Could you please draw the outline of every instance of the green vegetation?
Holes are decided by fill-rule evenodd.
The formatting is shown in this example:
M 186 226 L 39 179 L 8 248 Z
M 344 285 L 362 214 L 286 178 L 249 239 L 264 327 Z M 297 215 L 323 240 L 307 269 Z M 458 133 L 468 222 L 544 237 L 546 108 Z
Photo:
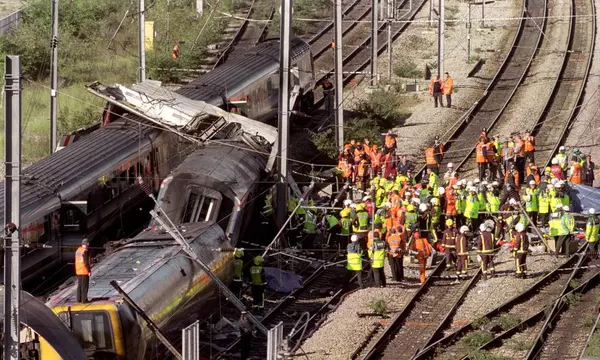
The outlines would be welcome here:
M 596 316 L 591 315 L 587 315 L 584 319 L 582 325 L 586 328 L 592 328 L 594 325 L 596 320 Z
M 591 337 L 590 341 L 587 348 L 585 350 L 585 356 L 594 357 L 600 357 L 600 332 L 595 332 Z
M 373 144 L 381 145 L 380 141 L 381 133 L 385 132 L 389 129 L 402 124 L 406 118 L 410 116 L 409 108 L 418 102 L 417 98 L 413 95 L 408 95 L 394 89 L 388 91 L 378 90 L 370 94 L 366 100 L 362 101 L 357 105 L 356 110 L 359 115 L 355 118 L 346 120 L 344 127 L 344 137 L 347 139 L 362 139 L 367 136 Z M 336 146 L 334 127 L 329 127 L 323 131 L 313 134 L 312 140 L 318 150 L 325 153 L 332 158 L 336 157 L 338 153 Z
M 333 15 L 332 9 L 327 2 L 310 0 L 294 0 L 293 6 L 292 34 L 298 36 L 302 35 L 310 31 L 311 28 L 316 27 L 320 28 L 325 24 L 321 22 L 305 21 L 301 19 L 326 19 L 330 22 Z M 279 16 L 279 4 L 277 1 L 276 6 L 276 12 L 273 21 L 269 27 L 269 36 L 274 37 L 279 37 L 280 27 Z
M 460 340 L 463 343 L 470 348 L 476 349 L 480 347 L 493 339 L 493 334 L 489 332 L 485 331 L 477 331 L 468 334 Z
M 498 325 L 499 325 L 501 329 L 505 331 L 510 329 L 517 325 L 521 322 L 521 319 L 513 315 L 507 314 L 503 314 L 498 321 Z
M 389 306 L 388 301 L 383 298 L 376 298 L 369 303 L 369 307 L 374 313 L 382 316 L 389 312 Z
M 568 306 L 572 306 L 578 303 L 581 299 L 581 294 L 577 293 L 570 293 L 566 295 L 565 295 L 563 299 L 566 305 Z
M 415 63 L 411 61 L 404 61 L 399 64 L 395 66 L 393 70 L 395 75 L 401 78 L 408 78 L 412 79 L 423 78 L 424 74 L 423 70 L 419 69 Z
M 84 90 L 84 85 L 98 80 L 104 83 L 133 83 L 137 78 L 137 2 L 118 0 L 72 0 L 59 3 L 59 67 L 58 126 L 59 134 L 64 134 L 89 124 L 101 116 L 103 102 Z M 32 162 L 49 153 L 49 100 L 48 79 L 50 68 L 51 4 L 45 0 L 26 0 L 22 22 L 12 33 L 0 39 L 1 62 L 6 54 L 17 54 L 21 56 L 24 81 L 23 102 L 24 161 Z M 165 81 L 176 81 L 182 73 L 174 71 L 160 71 L 155 68 L 198 68 L 207 55 L 205 51 L 206 45 L 216 41 L 222 33 L 229 19 L 215 12 L 212 17 L 207 10 L 199 20 L 195 16 L 195 0 L 171 0 L 168 9 L 166 1 L 156 1 L 147 5 L 146 21 L 154 21 L 155 38 L 153 50 L 147 52 L 147 75 L 152 78 Z M 177 60 L 171 59 L 171 51 L 176 40 L 180 42 L 181 57 Z M 229 11 L 228 3 L 221 3 L 223 12 Z
M 494 355 L 492 354 L 487 351 L 482 350 L 479 350 L 469 353 L 469 359 L 474 360 L 511 360 L 509 359 L 511 358 L 502 356 Z
M 510 347 L 513 349 L 517 351 L 526 351 L 532 348 L 533 344 L 534 344 L 533 341 L 523 340 L 516 340 L 511 343 Z
M 575 279 L 574 279 L 570 281 L 569 285 L 571 289 L 574 289 L 580 286 L 581 284 L 579 280 Z
M 481 317 L 483 318 L 478 318 L 472 321 L 472 324 L 471 324 L 474 329 L 480 329 L 484 327 L 486 325 L 490 323 L 490 319 L 486 317 Z

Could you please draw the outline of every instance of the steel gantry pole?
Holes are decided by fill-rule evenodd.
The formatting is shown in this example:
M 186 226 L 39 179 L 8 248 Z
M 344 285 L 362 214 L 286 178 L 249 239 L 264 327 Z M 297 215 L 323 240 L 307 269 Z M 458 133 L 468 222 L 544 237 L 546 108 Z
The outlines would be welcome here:
M 378 47 L 377 43 L 378 27 L 378 0 L 372 0 L 372 24 L 371 45 L 372 49 L 371 58 L 371 87 L 377 87 L 378 83 L 377 82 L 377 53 Z
M 138 29 L 138 58 L 139 56 L 138 80 L 140 83 L 144 81 L 146 77 L 145 45 L 145 0 L 138 0 L 138 22 L 139 20 Z
M 387 44 L 388 66 L 388 78 L 391 84 L 393 69 L 392 70 L 393 65 L 393 60 L 392 33 L 391 29 L 392 23 L 393 18 L 389 18 L 387 22 L 386 31 L 387 29 Z
M 57 75 L 58 69 L 58 0 L 52 0 L 52 8 L 51 12 L 52 22 L 52 28 L 51 47 L 52 51 L 51 56 L 51 70 L 50 93 L 50 154 L 55 151 L 57 143 L 57 101 L 58 79 Z
M 485 27 L 485 0 L 482 0 L 482 17 L 481 26 L 482 28 Z
M 334 47 L 335 55 L 335 107 L 336 109 L 335 116 L 338 151 L 343 151 L 344 143 L 344 125 L 343 102 L 343 48 L 342 41 L 343 43 L 342 28 L 342 0 L 335 0 L 335 16 L 334 20 L 335 26 L 335 49 Z
M 281 225 L 285 221 L 287 212 L 287 200 L 288 192 L 287 187 L 288 163 L 289 127 L 289 101 L 290 53 L 292 0 L 281 0 L 280 15 L 280 58 L 279 81 L 280 86 L 279 91 L 278 128 L 279 178 L 277 186 L 277 220 Z
M 21 222 L 20 208 L 21 134 L 21 61 L 19 56 L 5 56 L 5 84 L 4 88 L 5 124 L 5 163 L 4 204 L 4 284 L 5 288 L 4 319 L 4 360 L 17 360 L 21 359 L 19 351 L 20 317 L 19 310 L 21 285 L 20 278 L 20 248 L 18 228 Z
M 471 58 L 471 26 L 472 28 L 471 19 L 471 0 L 469 0 L 468 5 L 468 21 L 466 24 L 467 30 L 468 28 L 467 41 L 467 61 L 470 62 Z
M 443 67 L 444 57 L 444 41 L 445 21 L 445 17 L 444 0 L 439 0 L 439 7 L 438 30 L 438 64 L 437 68 L 438 74 L 443 80 L 444 65 Z

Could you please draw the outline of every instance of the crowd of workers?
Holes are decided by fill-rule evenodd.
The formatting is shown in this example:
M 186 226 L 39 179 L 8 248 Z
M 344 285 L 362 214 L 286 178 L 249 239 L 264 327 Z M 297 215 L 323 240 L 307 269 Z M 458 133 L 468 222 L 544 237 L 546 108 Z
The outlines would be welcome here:
M 342 248 L 347 247 L 347 269 L 362 282 L 362 272 L 366 257 L 372 269 L 376 286 L 386 286 L 382 270 L 387 257 L 394 281 L 403 279 L 403 257 L 412 254 L 420 266 L 421 282 L 425 281 L 426 262 L 433 252 L 444 252 L 447 267 L 454 267 L 459 278 L 467 273 L 470 247 L 475 247 L 484 278 L 495 275 L 493 258 L 496 250 L 504 244 L 514 252 L 516 277 L 524 277 L 527 273 L 526 258 L 529 245 L 529 233 L 535 234 L 539 241 L 549 245 L 556 254 L 569 252 L 569 243 L 575 232 L 575 220 L 570 210 L 569 183 L 592 185 L 594 178 L 594 165 L 589 155 L 585 156 L 576 147 L 567 154 L 565 147 L 561 147 L 549 166 L 540 171 L 535 164 L 535 138 L 529 133 L 513 134 L 502 143 L 497 135 L 490 139 L 484 129 L 481 133 L 476 149 L 476 160 L 479 169 L 478 178 L 471 181 L 459 178 L 452 163 L 448 163 L 445 175 L 439 176 L 445 148 L 437 138 L 424 152 L 426 168 L 421 180 L 417 181 L 414 163 L 405 156 L 396 156 L 396 139 L 391 131 L 386 134 L 381 151 L 367 139 L 347 143 L 338 159 L 338 168 L 340 175 L 353 191 L 340 213 L 330 213 L 323 217 L 330 238 Z M 585 236 L 592 250 L 596 248 L 598 233 L 598 220 L 591 208 Z M 361 193 L 362 201 L 354 201 L 357 192 Z

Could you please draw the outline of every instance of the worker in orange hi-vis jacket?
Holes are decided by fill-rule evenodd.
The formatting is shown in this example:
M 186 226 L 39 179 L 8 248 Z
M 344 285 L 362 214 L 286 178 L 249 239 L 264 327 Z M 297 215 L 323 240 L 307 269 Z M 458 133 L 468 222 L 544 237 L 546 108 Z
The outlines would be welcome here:
M 414 240 L 411 246 L 411 254 L 415 256 L 419 262 L 420 282 L 422 285 L 426 279 L 426 269 L 427 259 L 432 255 L 433 249 L 430 243 L 425 238 L 421 238 L 419 231 L 415 231 L 412 235 Z

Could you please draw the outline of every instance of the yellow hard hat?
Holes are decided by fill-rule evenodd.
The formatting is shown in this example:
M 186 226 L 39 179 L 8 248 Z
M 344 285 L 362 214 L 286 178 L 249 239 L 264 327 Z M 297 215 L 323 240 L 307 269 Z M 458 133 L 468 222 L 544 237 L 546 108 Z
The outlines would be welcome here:
M 446 223 L 447 226 L 452 226 L 454 223 L 452 219 L 447 219 L 445 223 Z
M 415 210 L 414 205 L 410 204 L 407 206 L 407 211 L 413 211 Z
M 244 251 L 241 249 L 235 249 L 234 252 L 234 256 L 237 258 L 242 258 L 244 255 Z
M 343 217 L 347 217 L 351 214 L 351 210 L 349 208 L 345 208 L 340 211 L 340 216 Z
M 264 260 L 262 256 L 258 256 L 254 257 L 254 264 L 259 265 L 261 265 L 262 264 Z

